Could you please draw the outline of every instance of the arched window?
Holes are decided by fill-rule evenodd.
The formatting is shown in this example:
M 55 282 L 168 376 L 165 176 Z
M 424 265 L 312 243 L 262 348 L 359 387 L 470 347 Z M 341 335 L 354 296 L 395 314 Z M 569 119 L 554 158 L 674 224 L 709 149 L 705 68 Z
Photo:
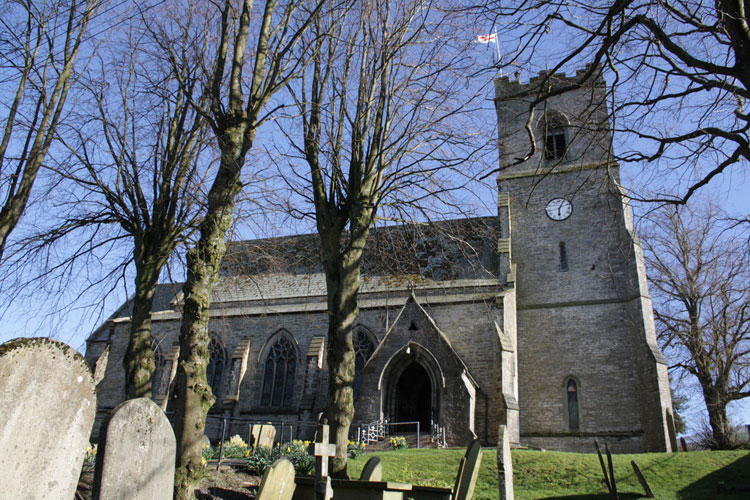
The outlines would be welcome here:
M 159 346 L 159 342 L 153 337 L 151 339 L 155 368 L 151 378 L 152 394 L 153 396 L 159 394 L 159 385 L 161 381 L 164 368 L 165 358 Z
M 209 363 L 207 369 L 207 382 L 211 388 L 212 392 L 217 399 L 218 400 L 221 396 L 221 385 L 225 364 L 225 350 L 222 344 L 217 338 L 212 336 L 209 343 Z
M 261 397 L 261 406 L 280 407 L 286 407 L 291 406 L 294 387 L 294 378 L 296 367 L 296 354 L 295 349 L 291 342 L 285 337 L 280 337 L 270 348 L 266 359 Z
M 568 418 L 568 430 L 575 431 L 579 430 L 579 415 L 578 392 L 577 383 L 572 378 L 567 380 L 566 387 Z
M 375 350 L 375 346 L 370 335 L 363 328 L 359 328 L 354 332 L 353 339 L 353 344 L 355 355 L 355 372 L 353 392 L 354 399 L 357 399 L 362 382 L 362 371 L 366 363 Z

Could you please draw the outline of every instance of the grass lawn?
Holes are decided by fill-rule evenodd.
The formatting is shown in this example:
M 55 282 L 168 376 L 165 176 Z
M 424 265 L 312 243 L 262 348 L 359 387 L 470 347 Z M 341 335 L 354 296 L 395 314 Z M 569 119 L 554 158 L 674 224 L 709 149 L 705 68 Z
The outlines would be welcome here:
M 721 494 L 717 492 L 717 484 L 724 481 L 728 486 L 740 483 L 750 484 L 750 451 L 728 451 L 722 452 L 700 451 L 674 454 L 658 453 L 613 456 L 618 491 L 622 500 L 641 498 L 644 493 L 633 473 L 630 460 L 636 461 L 658 499 L 684 499 L 697 500 L 750 498 L 750 492 Z M 513 459 L 515 498 L 519 500 L 547 499 L 608 500 L 608 495 L 596 454 L 581 454 L 546 451 L 513 450 Z M 465 450 L 408 449 L 373 453 L 381 458 L 383 463 L 384 479 L 423 485 L 452 487 L 458 464 Z M 475 495 L 476 499 L 498 499 L 495 448 L 483 449 L 483 459 Z M 371 454 L 365 454 L 358 459 L 349 461 L 349 475 L 355 479 Z

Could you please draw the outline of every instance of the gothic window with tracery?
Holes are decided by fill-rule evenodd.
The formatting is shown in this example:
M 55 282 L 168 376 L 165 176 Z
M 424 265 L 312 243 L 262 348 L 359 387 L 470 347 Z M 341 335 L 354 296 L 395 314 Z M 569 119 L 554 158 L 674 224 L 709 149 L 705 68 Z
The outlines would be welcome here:
M 573 379 L 569 379 L 566 385 L 568 418 L 568 424 L 569 430 L 574 431 L 579 430 L 579 415 L 578 392 L 577 384 Z
M 294 387 L 294 378 L 296 367 L 296 351 L 291 342 L 286 337 L 281 337 L 270 347 L 270 351 L 266 359 L 261 397 L 261 406 L 286 407 L 291 406 Z
M 356 400 L 362 383 L 362 371 L 365 365 L 375 350 L 375 346 L 370 336 L 362 328 L 355 331 L 353 338 L 353 343 L 355 355 L 355 362 L 354 393 L 353 395 Z
M 207 369 L 207 382 L 217 400 L 220 398 L 220 394 L 222 378 L 224 371 L 226 357 L 224 347 L 218 339 L 212 336 L 209 343 L 209 363 Z

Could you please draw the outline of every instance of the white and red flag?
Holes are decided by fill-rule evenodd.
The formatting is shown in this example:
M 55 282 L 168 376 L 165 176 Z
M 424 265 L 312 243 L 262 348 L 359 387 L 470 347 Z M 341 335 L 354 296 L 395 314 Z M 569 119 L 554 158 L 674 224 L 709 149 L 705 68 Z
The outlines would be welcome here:
M 486 44 L 492 42 L 497 43 L 497 32 L 485 35 L 479 35 L 478 34 L 476 42 L 481 43 Z

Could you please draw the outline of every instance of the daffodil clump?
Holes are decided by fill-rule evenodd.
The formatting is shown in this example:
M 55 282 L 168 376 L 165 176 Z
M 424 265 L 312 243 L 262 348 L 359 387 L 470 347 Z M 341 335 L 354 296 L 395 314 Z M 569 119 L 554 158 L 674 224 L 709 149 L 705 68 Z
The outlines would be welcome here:
M 308 448 L 310 441 L 293 440 L 292 442 L 284 443 L 272 448 L 260 446 L 256 448 L 247 455 L 247 468 L 261 476 L 277 459 L 284 457 L 290 460 L 294 466 L 297 475 L 311 475 L 314 469 L 314 457 L 308 453 Z
M 390 438 L 390 445 L 396 450 L 409 448 L 405 437 L 399 436 L 395 436 Z
M 99 446 L 90 444 L 86 449 L 84 458 L 83 467 L 83 471 L 93 471 L 95 466 L 97 452 Z
M 366 445 L 364 442 L 357 442 L 349 440 L 348 443 L 347 449 L 349 457 L 355 459 L 361 455 L 365 451 Z

